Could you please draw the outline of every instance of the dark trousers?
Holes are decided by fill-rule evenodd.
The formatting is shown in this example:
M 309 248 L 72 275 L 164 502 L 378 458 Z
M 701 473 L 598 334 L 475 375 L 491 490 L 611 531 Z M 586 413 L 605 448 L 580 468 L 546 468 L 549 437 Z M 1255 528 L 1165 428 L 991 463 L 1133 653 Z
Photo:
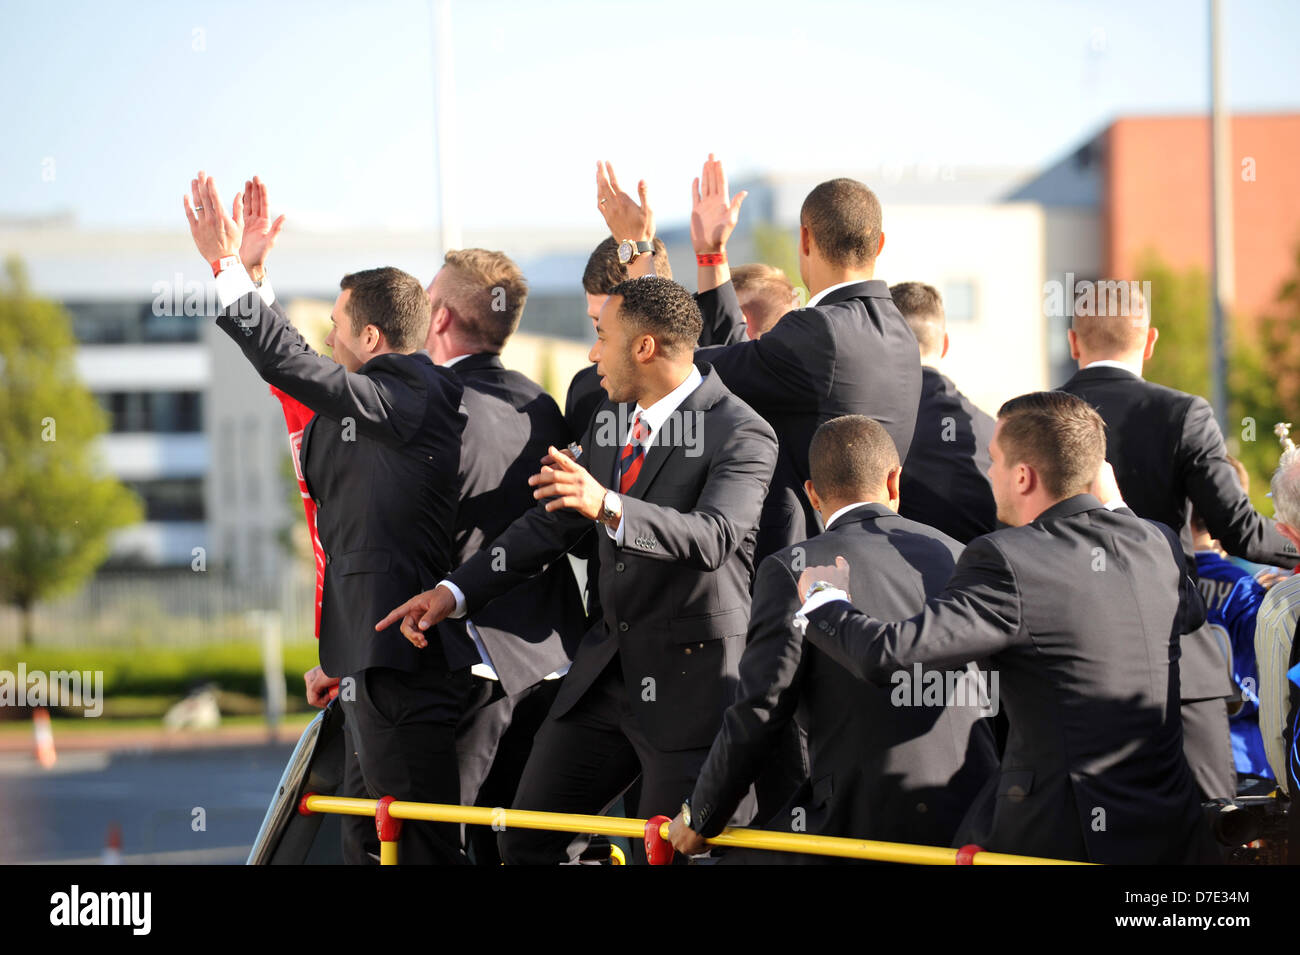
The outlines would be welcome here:
M 466 806 L 511 807 L 536 735 L 557 695 L 561 680 L 544 680 L 513 696 L 507 696 L 498 681 L 474 676 L 468 704 L 457 730 L 456 743 L 460 774 L 461 803 Z M 461 826 L 465 847 L 476 865 L 499 865 L 501 861 L 497 845 L 497 833 L 490 826 Z
M 397 799 L 458 805 L 460 794 L 454 734 L 471 682 L 468 668 L 453 672 L 432 668 L 411 672 L 375 666 L 353 675 L 351 694 L 346 683 L 339 693 L 345 719 L 344 795 L 368 798 L 392 796 Z M 399 864 L 451 864 L 464 862 L 456 824 L 419 822 L 404 820 L 398 846 Z M 366 816 L 343 816 L 343 857 L 348 864 L 377 864 L 379 844 L 373 818 Z
M 690 794 L 709 747 L 670 752 L 659 751 L 646 738 L 630 710 L 617 655 L 582 699 L 560 719 L 549 715 L 537 735 L 513 804 L 516 809 L 595 815 L 605 812 L 640 775 L 641 793 L 635 811 L 639 818 L 660 814 L 673 818 Z M 576 861 L 590 837 L 539 830 L 518 829 L 499 832 L 498 840 L 502 858 L 508 864 L 553 864 Z M 634 860 L 644 861 L 644 844 L 634 840 Z
M 1184 752 L 1203 800 L 1230 799 L 1236 795 L 1236 771 L 1232 753 L 1226 701 L 1221 697 L 1207 700 L 1185 701 L 1180 704 L 1183 732 Z

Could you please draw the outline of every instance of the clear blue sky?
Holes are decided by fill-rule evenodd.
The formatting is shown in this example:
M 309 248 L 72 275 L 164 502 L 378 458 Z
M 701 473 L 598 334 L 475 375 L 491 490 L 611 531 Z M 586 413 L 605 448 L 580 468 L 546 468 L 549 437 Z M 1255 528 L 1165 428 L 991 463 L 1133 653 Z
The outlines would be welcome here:
M 609 157 L 625 182 L 647 177 L 662 221 L 682 220 L 690 181 L 708 150 L 717 151 L 735 176 L 762 171 L 845 169 L 900 162 L 1032 166 L 1045 164 L 1117 115 L 1202 111 L 1208 106 L 1207 5 L 1201 0 L 1161 2 L 722 2 L 554 3 L 453 0 L 457 201 L 466 227 L 544 227 L 593 225 L 594 160 Z M 303 227 L 435 227 L 437 220 L 433 122 L 433 13 L 428 1 L 262 3 L 226 2 L 7 2 L 0 17 L 0 216 L 72 211 L 83 226 L 182 227 L 180 197 L 199 166 L 216 175 L 228 198 L 237 180 L 258 172 L 271 184 L 273 204 Z M 1228 0 L 1228 98 L 1236 110 L 1293 110 L 1300 107 L 1300 3 Z

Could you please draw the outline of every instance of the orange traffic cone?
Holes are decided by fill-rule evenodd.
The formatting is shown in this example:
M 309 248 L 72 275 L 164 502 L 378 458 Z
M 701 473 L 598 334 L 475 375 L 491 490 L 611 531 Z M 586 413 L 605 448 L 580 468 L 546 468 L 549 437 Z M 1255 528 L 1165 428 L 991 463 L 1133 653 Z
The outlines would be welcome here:
M 48 769 L 55 765 L 57 758 L 49 713 L 45 708 L 39 708 L 33 711 L 33 721 L 35 740 L 36 757 L 42 767 Z

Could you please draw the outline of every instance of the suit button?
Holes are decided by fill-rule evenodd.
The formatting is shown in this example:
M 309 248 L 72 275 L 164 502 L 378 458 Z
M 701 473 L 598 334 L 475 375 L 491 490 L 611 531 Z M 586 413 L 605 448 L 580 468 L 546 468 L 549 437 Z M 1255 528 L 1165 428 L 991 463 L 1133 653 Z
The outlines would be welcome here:
M 819 630 L 825 632 L 828 628 L 828 624 L 824 621 L 819 621 L 817 625 Z
M 619 622 L 618 627 L 621 632 L 625 632 L 629 630 L 629 625 L 625 622 Z
M 688 655 L 692 654 L 692 649 L 688 647 L 684 649 L 684 653 Z
M 625 566 L 624 562 L 620 561 L 616 563 L 615 568 L 617 572 L 622 572 L 625 570 Z
M 330 563 L 331 559 L 330 555 L 326 553 L 325 557 L 325 561 L 327 565 Z

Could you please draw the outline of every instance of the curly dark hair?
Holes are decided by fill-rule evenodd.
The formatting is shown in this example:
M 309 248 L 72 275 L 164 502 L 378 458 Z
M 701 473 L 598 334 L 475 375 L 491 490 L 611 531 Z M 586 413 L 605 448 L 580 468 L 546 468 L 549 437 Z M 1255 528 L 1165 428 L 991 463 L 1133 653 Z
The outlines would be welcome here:
M 620 319 L 629 325 L 635 334 L 651 334 L 667 357 L 675 358 L 695 350 L 702 328 L 701 313 L 692 295 L 682 286 L 671 280 L 657 276 L 645 276 L 624 281 L 615 286 L 608 294 L 621 297 Z

